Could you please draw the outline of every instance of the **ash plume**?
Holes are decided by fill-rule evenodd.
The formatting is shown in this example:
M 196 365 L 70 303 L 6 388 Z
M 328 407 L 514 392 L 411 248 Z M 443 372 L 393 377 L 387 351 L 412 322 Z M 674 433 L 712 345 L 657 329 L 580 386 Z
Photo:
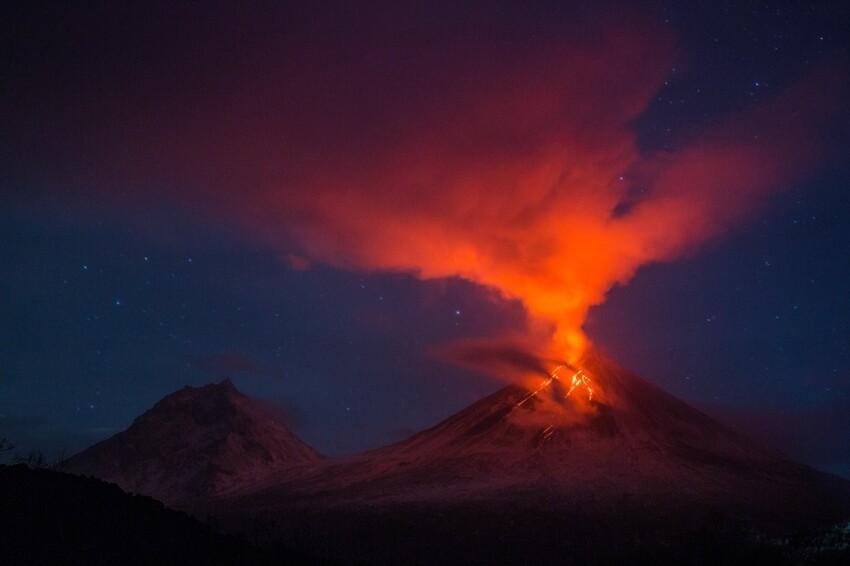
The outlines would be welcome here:
M 285 34 L 259 35 L 242 56 L 225 57 L 226 65 L 199 65 L 197 61 L 229 44 L 211 30 L 191 39 L 191 61 L 169 56 L 166 75 L 149 92 L 129 93 L 123 106 L 98 105 L 95 115 L 63 115 L 44 129 L 19 127 L 27 136 L 8 149 L 13 162 L 28 163 L 45 159 L 27 148 L 62 147 L 64 153 L 37 168 L 41 176 L 57 175 L 63 185 L 102 186 L 100 197 L 127 208 L 165 196 L 271 246 L 297 270 L 318 263 L 364 271 L 406 271 L 424 279 L 461 277 L 523 301 L 534 324 L 530 333 L 557 358 L 578 359 L 588 343 L 581 328 L 590 307 L 602 303 L 612 286 L 626 284 L 642 265 L 680 258 L 748 221 L 770 195 L 792 185 L 813 171 L 823 157 L 820 130 L 846 111 L 844 79 L 824 68 L 740 113 L 703 126 L 667 151 L 647 151 L 639 141 L 634 122 L 654 104 L 679 59 L 675 35 L 647 9 L 603 3 L 581 10 L 499 12 L 483 7 L 455 11 L 450 19 L 403 3 L 375 11 L 334 5 L 287 13 Z M 49 108 L 90 107 L 86 92 L 65 92 L 58 86 L 32 103 Z M 179 72 L 183 62 L 197 70 L 193 76 Z M 75 172 L 72 163 L 98 163 Z M 119 74 L 114 84 L 134 84 Z

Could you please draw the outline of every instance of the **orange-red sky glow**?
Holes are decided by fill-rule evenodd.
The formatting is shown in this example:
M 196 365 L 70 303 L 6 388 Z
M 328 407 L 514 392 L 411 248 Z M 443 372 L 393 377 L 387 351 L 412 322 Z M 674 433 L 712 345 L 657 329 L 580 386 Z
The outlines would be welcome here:
M 306 26 L 289 38 L 294 48 L 274 63 L 274 75 L 250 75 L 237 88 L 224 85 L 186 112 L 182 104 L 156 109 L 178 123 L 175 133 L 152 144 L 159 152 L 127 150 L 134 157 L 120 167 L 184 186 L 187 199 L 207 204 L 277 247 L 293 268 L 306 269 L 315 262 L 356 270 L 409 271 L 424 279 L 459 276 L 524 302 L 531 321 L 529 337 L 546 357 L 576 362 L 588 342 L 581 328 L 590 307 L 602 303 L 612 286 L 626 283 L 643 264 L 676 259 L 750 218 L 769 194 L 784 189 L 808 172 L 819 155 L 817 131 L 833 105 L 825 73 L 767 97 L 743 113 L 712 121 L 680 137 L 678 145 L 661 151 L 642 148 L 633 123 L 648 109 L 681 61 L 671 32 L 635 16 L 608 16 L 577 23 L 577 33 L 548 36 L 543 32 L 506 42 L 492 30 L 476 35 L 454 35 L 438 22 L 425 26 L 417 19 L 344 30 L 365 42 L 312 44 L 311 39 L 318 31 Z M 137 124 L 139 140 L 146 141 L 144 124 Z
M 640 152 L 631 122 L 645 109 L 671 70 L 670 42 L 619 29 L 601 38 L 592 46 L 537 44 L 533 63 L 518 56 L 478 76 L 456 76 L 429 99 L 418 99 L 403 118 L 391 113 L 378 136 L 352 130 L 349 145 L 329 145 L 327 153 L 311 160 L 307 168 L 293 161 L 294 181 L 268 183 L 254 201 L 254 211 L 275 239 L 277 221 L 295 241 L 306 259 L 354 269 L 411 271 L 423 278 L 458 276 L 498 289 L 505 297 L 521 299 L 529 313 L 537 340 L 549 343 L 547 355 L 575 362 L 588 343 L 581 327 L 591 306 L 602 303 L 611 286 L 626 283 L 643 264 L 675 259 L 745 219 L 767 194 L 785 187 L 810 166 L 817 153 L 811 124 L 818 121 L 810 109 L 802 116 L 794 101 L 806 94 L 803 86 L 780 95 L 754 112 L 695 135 L 674 152 Z

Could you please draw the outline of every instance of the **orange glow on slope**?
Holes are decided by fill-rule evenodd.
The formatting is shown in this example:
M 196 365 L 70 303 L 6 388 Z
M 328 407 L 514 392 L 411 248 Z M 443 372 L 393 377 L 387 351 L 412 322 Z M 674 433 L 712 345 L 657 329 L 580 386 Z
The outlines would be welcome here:
M 577 387 L 582 386 L 587 390 L 588 396 L 588 401 L 593 401 L 593 390 L 590 385 L 590 381 L 587 375 L 582 370 L 578 370 L 571 378 L 571 385 L 566 395 L 568 398 Z
M 570 378 L 570 385 L 568 390 L 564 397 L 570 397 L 573 392 L 576 388 L 581 388 L 587 391 L 587 402 L 592 402 L 594 393 L 589 376 L 584 370 L 575 367 L 570 364 L 557 366 L 541 384 L 536 388 L 532 390 L 513 406 L 509 414 L 520 408 L 533 398 L 540 394 L 543 390 L 552 385 L 553 381 L 560 381 L 559 372 L 564 369 L 568 369 L 573 372 Z

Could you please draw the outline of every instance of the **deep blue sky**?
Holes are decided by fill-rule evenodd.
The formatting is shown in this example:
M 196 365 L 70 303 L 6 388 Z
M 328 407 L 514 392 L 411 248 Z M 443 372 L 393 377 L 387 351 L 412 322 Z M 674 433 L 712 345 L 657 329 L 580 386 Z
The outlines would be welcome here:
M 229 376 L 245 392 L 269 399 L 283 408 L 297 434 L 324 453 L 348 453 L 392 442 L 433 424 L 501 386 L 500 382 L 440 360 L 434 348 L 457 339 L 496 336 L 527 328 L 523 305 L 460 278 L 421 281 L 410 274 L 328 266 L 318 260 L 307 269 L 287 261 L 279 243 L 245 229 L 244 221 L 221 212 L 240 198 L 241 163 L 253 166 L 246 183 L 263 177 L 263 151 L 235 163 L 215 156 L 242 152 L 245 112 L 230 112 L 226 102 L 248 96 L 275 67 L 276 49 L 286 51 L 290 28 L 325 18 L 382 20 L 382 4 L 362 12 L 301 9 L 269 14 L 258 4 L 253 10 L 109 9 L 73 12 L 41 3 L 3 7 L 2 104 L 0 123 L 0 434 L 26 449 L 71 453 L 122 429 L 167 392 Z M 604 305 L 592 309 L 585 328 L 592 340 L 613 358 L 673 394 L 804 461 L 850 478 L 850 303 L 847 281 L 850 274 L 849 111 L 836 111 L 823 138 L 824 160 L 786 190 L 767 196 L 748 220 L 675 261 L 644 266 L 627 285 L 614 287 Z M 845 75 L 850 15 L 842 3 L 729 3 L 724 7 L 659 3 L 634 16 L 670 31 L 672 57 L 678 61 L 633 124 L 641 151 L 675 151 L 695 135 L 792 87 L 818 68 Z M 461 37 L 487 23 L 497 27 L 504 46 L 534 33 L 580 36 L 572 21 L 578 13 L 602 26 L 617 3 L 596 6 L 553 3 L 540 13 L 510 2 L 487 6 L 410 8 L 410 13 Z M 371 105 L 353 118 L 345 112 L 348 93 L 337 92 L 343 126 L 336 142 L 344 150 L 346 128 L 365 123 L 369 138 L 384 136 Z M 400 58 L 449 48 L 438 33 Z M 192 147 L 180 145 L 201 135 L 212 160 L 202 169 Z M 216 123 L 197 125 L 194 104 L 204 106 L 203 121 L 221 104 Z M 245 126 L 264 131 L 259 140 L 273 139 L 274 126 L 259 121 Z M 412 91 L 407 83 L 398 107 L 404 108 Z

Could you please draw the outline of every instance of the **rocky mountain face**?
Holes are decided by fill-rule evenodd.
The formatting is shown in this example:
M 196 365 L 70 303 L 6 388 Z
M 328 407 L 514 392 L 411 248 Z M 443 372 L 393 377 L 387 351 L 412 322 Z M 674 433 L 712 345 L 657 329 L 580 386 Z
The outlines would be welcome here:
M 151 496 L 171 504 L 198 500 L 218 495 L 252 482 L 276 469 L 296 463 L 320 461 L 322 456 L 295 436 L 266 403 L 242 395 L 228 379 L 220 383 L 197 388 L 187 387 L 165 397 L 152 408 L 136 419 L 128 429 L 83 451 L 64 462 L 63 469 L 77 474 L 94 476 L 117 484 L 124 490 Z

